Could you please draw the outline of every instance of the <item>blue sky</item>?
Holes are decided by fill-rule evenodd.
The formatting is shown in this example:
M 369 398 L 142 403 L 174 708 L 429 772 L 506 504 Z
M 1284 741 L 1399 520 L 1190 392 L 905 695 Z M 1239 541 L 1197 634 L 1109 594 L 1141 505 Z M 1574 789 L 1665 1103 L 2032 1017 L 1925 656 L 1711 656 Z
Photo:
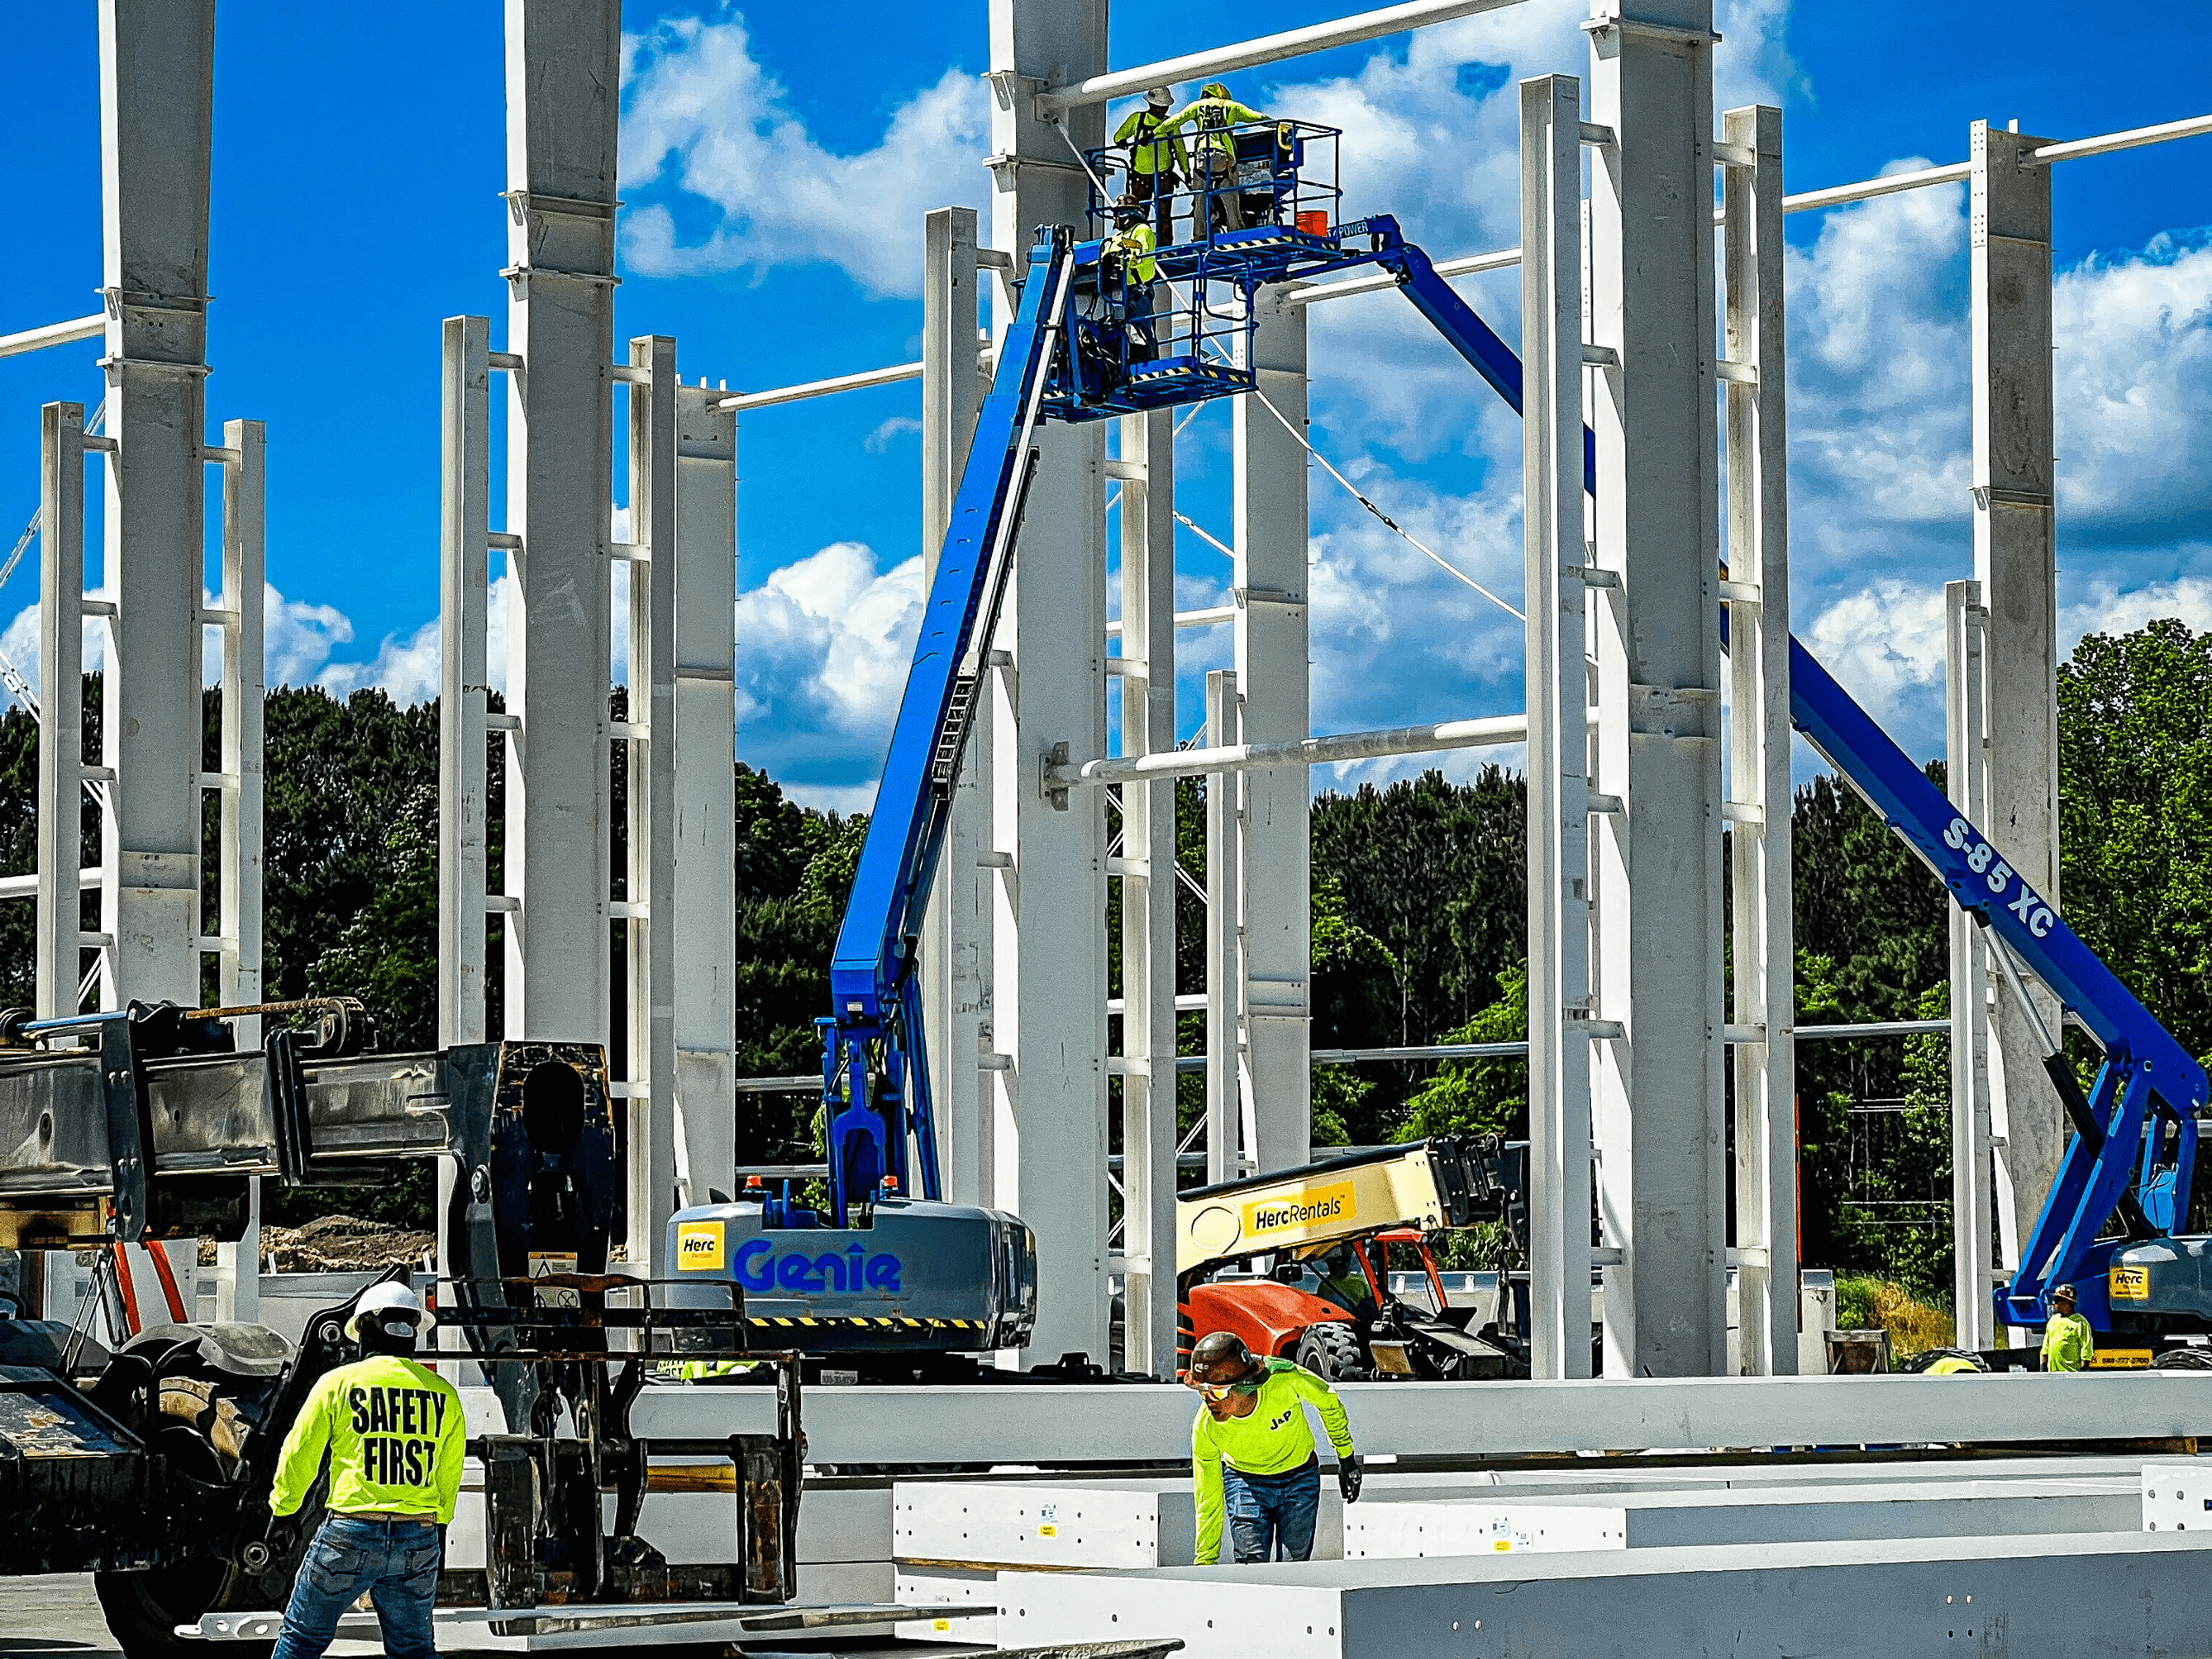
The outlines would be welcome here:
M 424 695 L 435 675 L 438 319 L 464 310 L 503 315 L 501 9 L 490 3 L 313 7 L 222 0 L 218 60 L 208 417 L 256 416 L 270 424 L 270 678 Z M 624 270 L 616 334 L 674 334 L 683 372 L 754 390 L 916 356 L 920 212 L 983 197 L 985 3 L 942 5 L 626 6 Z M 1940 738 L 1942 580 L 1970 573 L 1963 187 L 1791 219 L 1793 563 L 1797 632 L 1921 753 Z M 2062 584 L 2069 635 L 2171 613 L 2212 626 L 2212 139 L 2069 164 L 2057 174 Z M 866 805 L 918 610 L 918 391 L 911 385 L 748 416 L 740 433 L 741 753 L 823 804 Z M 2152 9 L 2017 5 L 2001 32 L 1966 6 L 1723 0 L 1720 105 L 1780 101 L 1793 191 L 1963 156 L 1974 116 L 2067 138 L 2205 112 L 2202 58 Z M 1515 242 L 1512 78 L 1586 68 L 1574 4 L 1532 4 L 1232 79 L 1248 102 L 1342 125 L 1351 209 L 1392 211 L 1439 257 Z M 1422 539 L 1510 598 L 1519 589 L 1518 438 L 1510 417 L 1393 294 L 1384 293 L 1314 310 L 1316 442 Z M 1520 706 L 1517 628 L 1381 531 L 1318 472 L 1313 486 L 1316 730 L 1508 711 Z M 0 13 L 0 59 L 19 67 L 3 108 L 6 213 L 19 227 L 0 332 L 88 313 L 100 274 L 97 49 L 92 8 L 42 4 Z M 38 404 L 101 395 L 94 343 L 0 361 L 0 521 L 20 526 L 36 506 Z M 1113 59 L 1128 64 L 1218 43 L 1237 27 L 1220 7 L 1117 4 Z M 1179 455 L 1183 510 L 1218 535 L 1229 528 L 1225 408 L 1197 419 Z M 29 560 L 0 596 L 0 645 L 22 659 L 35 583 Z M 1179 551 L 1185 603 L 1218 594 L 1227 563 L 1187 535 Z M 1510 273 L 1467 283 L 1469 297 L 1512 339 L 1517 283 Z M 1188 726 L 1226 640 L 1185 633 Z M 1296 0 L 1249 15 L 1254 32 L 1323 19 L 1355 5 Z

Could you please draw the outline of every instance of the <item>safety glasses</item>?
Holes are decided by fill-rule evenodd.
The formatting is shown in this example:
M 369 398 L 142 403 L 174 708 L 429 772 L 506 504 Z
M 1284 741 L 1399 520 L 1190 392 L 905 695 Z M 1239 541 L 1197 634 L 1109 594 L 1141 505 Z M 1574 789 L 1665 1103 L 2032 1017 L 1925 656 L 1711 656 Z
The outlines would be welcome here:
M 1228 1384 L 1199 1384 L 1199 1390 L 1205 1399 L 1215 1401 L 1224 1400 L 1232 1395 L 1251 1395 L 1257 1394 L 1262 1379 L 1255 1378 Z

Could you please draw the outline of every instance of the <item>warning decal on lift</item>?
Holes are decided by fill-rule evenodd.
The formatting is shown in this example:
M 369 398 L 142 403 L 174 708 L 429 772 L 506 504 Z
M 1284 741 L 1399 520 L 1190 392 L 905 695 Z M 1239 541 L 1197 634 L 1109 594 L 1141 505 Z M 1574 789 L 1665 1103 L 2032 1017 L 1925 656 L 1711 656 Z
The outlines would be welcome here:
M 531 1251 L 528 1259 L 528 1276 L 533 1280 L 575 1275 L 578 1271 L 578 1255 L 573 1252 L 548 1252 Z M 556 1287 L 533 1292 L 538 1306 L 581 1308 L 581 1294 L 573 1287 Z

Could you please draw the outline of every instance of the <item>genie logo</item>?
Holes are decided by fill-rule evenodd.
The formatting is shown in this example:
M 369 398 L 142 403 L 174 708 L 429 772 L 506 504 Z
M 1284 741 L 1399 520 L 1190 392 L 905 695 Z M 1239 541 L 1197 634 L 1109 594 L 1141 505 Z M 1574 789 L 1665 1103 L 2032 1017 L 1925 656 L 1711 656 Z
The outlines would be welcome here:
M 858 1292 L 864 1287 L 899 1294 L 902 1266 L 899 1257 L 888 1254 L 868 1255 L 857 1242 L 842 1252 L 827 1252 L 812 1257 L 795 1253 L 778 1255 L 772 1240 L 755 1236 L 737 1248 L 733 1266 L 735 1278 L 748 1292 L 765 1293 L 778 1290 L 805 1294 Z

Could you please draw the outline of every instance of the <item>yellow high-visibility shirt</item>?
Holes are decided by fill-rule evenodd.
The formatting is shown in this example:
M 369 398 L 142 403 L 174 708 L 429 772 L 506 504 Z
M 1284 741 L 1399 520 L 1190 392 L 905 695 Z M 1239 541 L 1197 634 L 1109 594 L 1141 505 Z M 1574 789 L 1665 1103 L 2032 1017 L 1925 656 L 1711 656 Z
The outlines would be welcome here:
M 1217 149 L 1233 153 L 1234 136 L 1227 130 L 1236 125 L 1264 123 L 1269 118 L 1233 99 L 1199 98 L 1177 113 L 1160 128 L 1163 135 L 1187 126 L 1194 130 L 1193 147 L 1201 149 Z
M 435 1514 L 439 1525 L 452 1522 L 461 1484 L 467 1434 L 460 1396 L 453 1384 L 410 1358 L 373 1356 L 329 1372 L 315 1385 L 284 1441 L 268 1503 L 272 1516 L 285 1516 L 298 1511 L 328 1454 L 331 1471 L 327 1509 L 335 1514 L 377 1511 Z
M 1131 172 L 1144 175 L 1169 170 L 1180 171 L 1187 165 L 1187 153 L 1182 141 L 1163 132 L 1168 118 L 1154 114 L 1147 105 L 1132 112 L 1115 131 L 1111 143 L 1128 149 Z
M 1150 225 L 1141 221 L 1120 230 L 1105 243 L 1107 251 L 1121 255 L 1125 262 L 1127 279 L 1133 285 L 1148 285 L 1156 279 L 1157 264 L 1154 257 L 1156 247 L 1156 235 Z
M 1317 1408 L 1325 1433 L 1340 1459 L 1352 1456 L 1353 1445 L 1344 1406 L 1328 1381 L 1288 1360 L 1267 1360 L 1267 1374 L 1258 1391 L 1255 1410 L 1247 1417 L 1217 1420 L 1203 1402 L 1194 1418 L 1192 1430 L 1196 1520 L 1195 1564 L 1206 1565 L 1218 1561 L 1225 1507 L 1223 1473 L 1224 1459 L 1241 1472 L 1257 1475 L 1281 1474 L 1298 1468 L 1316 1454 L 1302 1405 L 1309 1402 Z
M 2048 1322 L 2041 1351 L 2046 1371 L 2079 1371 L 2085 1369 L 2094 1354 L 2092 1329 L 2083 1316 L 2054 1312 Z

